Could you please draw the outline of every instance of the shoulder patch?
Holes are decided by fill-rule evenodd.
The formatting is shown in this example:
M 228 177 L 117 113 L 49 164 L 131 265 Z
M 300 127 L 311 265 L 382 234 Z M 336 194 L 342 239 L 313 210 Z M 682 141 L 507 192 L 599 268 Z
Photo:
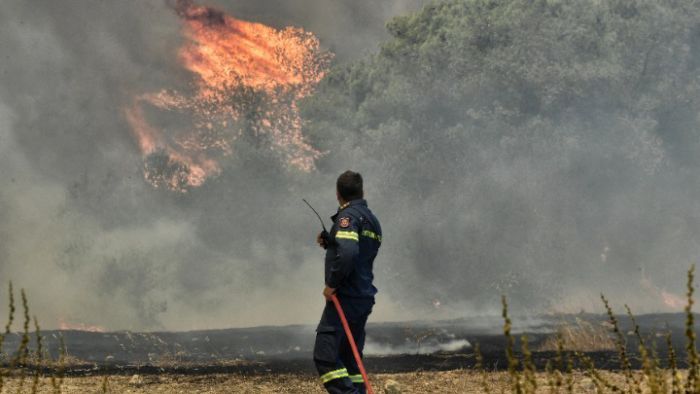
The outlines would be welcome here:
M 350 225 L 350 218 L 348 217 L 341 217 L 338 223 L 339 227 L 344 228 L 348 228 Z

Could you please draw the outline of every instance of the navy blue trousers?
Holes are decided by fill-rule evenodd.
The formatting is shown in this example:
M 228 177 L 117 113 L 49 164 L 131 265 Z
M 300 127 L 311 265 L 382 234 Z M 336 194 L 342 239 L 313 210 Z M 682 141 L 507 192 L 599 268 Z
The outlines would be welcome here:
M 316 339 L 314 349 L 314 361 L 322 382 L 329 393 L 334 394 L 365 394 L 365 386 L 340 319 L 333 303 L 328 301 L 325 307 L 316 331 Z M 374 304 L 374 298 L 353 298 L 338 296 L 339 300 L 347 319 L 354 339 L 361 355 L 364 347 L 365 337 L 365 326 Z

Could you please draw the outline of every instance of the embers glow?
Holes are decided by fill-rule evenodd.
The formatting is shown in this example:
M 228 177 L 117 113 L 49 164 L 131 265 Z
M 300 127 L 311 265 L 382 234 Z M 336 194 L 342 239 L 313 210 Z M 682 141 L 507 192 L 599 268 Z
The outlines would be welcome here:
M 60 318 L 59 321 L 59 330 L 74 330 L 90 332 L 98 332 L 103 333 L 107 330 L 103 327 L 95 325 L 89 325 L 81 323 L 74 323 L 76 324 L 67 323 L 64 319 Z
M 642 271 L 642 278 L 640 282 L 642 288 L 646 289 L 651 292 L 658 297 L 667 308 L 674 310 L 682 310 L 686 302 L 681 296 L 668 292 L 660 288 L 653 283 L 650 278 L 645 275 L 644 271 Z
M 331 55 L 320 50 L 318 38 L 302 29 L 290 27 L 280 30 L 261 24 L 238 20 L 211 8 L 193 5 L 189 0 L 178 0 L 175 9 L 184 22 L 183 31 L 185 42 L 178 54 L 179 62 L 193 74 L 193 93 L 188 95 L 178 91 L 164 89 L 159 92 L 138 94 L 124 111 L 143 156 L 145 178 L 155 186 L 183 192 L 203 184 L 207 178 L 220 173 L 219 158 L 233 154 L 234 142 L 243 135 L 250 135 L 262 144 L 268 144 L 289 166 L 304 171 L 312 171 L 321 153 L 306 142 L 303 135 L 297 101 L 311 93 L 327 71 Z M 173 113 L 188 120 L 191 124 L 165 128 L 152 125 L 148 119 L 149 111 Z

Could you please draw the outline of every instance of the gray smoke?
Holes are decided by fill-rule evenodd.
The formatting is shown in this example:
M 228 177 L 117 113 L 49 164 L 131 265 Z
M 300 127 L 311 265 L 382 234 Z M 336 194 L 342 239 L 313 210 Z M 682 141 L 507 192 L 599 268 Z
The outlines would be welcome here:
M 682 182 L 655 183 L 653 195 L 637 184 L 607 184 L 606 171 L 614 171 L 619 162 L 577 170 L 575 163 L 598 160 L 620 152 L 605 150 L 608 145 L 622 146 L 653 172 L 666 157 L 646 134 L 649 124 L 607 125 L 622 130 L 620 140 L 608 139 L 603 130 L 561 156 L 549 155 L 546 162 L 520 161 L 507 150 L 523 142 L 514 137 L 493 150 L 480 150 L 476 139 L 489 137 L 476 131 L 448 145 L 429 146 L 420 157 L 397 150 L 369 156 L 353 138 L 328 140 L 326 148 L 343 149 L 342 154 L 327 153 L 315 173 L 305 174 L 284 168 L 266 146 L 249 137 L 238 140 L 233 157 L 223 162 L 221 175 L 184 195 L 154 188 L 143 179 L 143 161 L 121 110 L 133 95 L 169 87 L 186 89 L 189 77 L 175 60 L 181 40 L 181 21 L 165 1 L 3 0 L 0 10 L 0 278 L 28 290 L 32 309 L 46 329 L 60 321 L 98 325 L 113 329 L 186 329 L 315 322 L 322 306 L 322 251 L 313 243 L 319 223 L 301 202 L 303 196 L 329 216 L 335 209 L 334 178 L 349 167 L 365 175 L 367 199 L 384 224 L 386 240 L 376 264 L 377 285 L 381 290 L 374 321 L 446 317 L 496 311 L 501 293 L 514 291 L 521 281 L 539 277 L 535 286 L 516 294 L 524 304 L 543 306 L 542 298 L 564 293 L 559 310 L 594 309 L 598 290 L 609 291 L 629 302 L 632 297 L 650 310 L 661 309 L 662 289 L 683 284 L 683 269 L 698 255 L 697 228 L 681 219 L 686 208 L 698 216 L 692 188 L 668 198 L 668 192 Z M 297 25 L 315 33 L 340 63 L 371 53 L 388 37 L 384 23 L 395 15 L 420 8 L 424 0 L 328 0 L 218 1 L 207 2 L 239 18 L 278 26 Z M 458 166 L 442 168 L 432 159 L 452 156 Z M 664 208 L 640 216 L 657 198 L 665 201 Z M 549 153 L 563 145 L 544 141 L 537 148 Z M 435 181 L 427 184 L 407 177 L 413 173 Z M 649 232 L 655 222 L 654 232 L 617 236 L 635 229 Z M 651 263 L 669 261 L 669 270 Z M 630 293 L 615 284 L 629 282 Z M 571 123 L 571 129 L 589 127 Z M 400 137 L 402 124 L 394 125 Z M 608 265 L 614 259 L 624 264 Z
M 384 1 L 362 0 L 351 1 L 299 0 L 270 0 L 258 2 L 252 1 L 232 1 L 218 0 L 210 3 L 242 19 L 256 21 L 281 28 L 291 24 L 302 27 L 315 33 L 320 37 L 324 46 L 336 54 L 339 60 L 348 60 L 375 51 L 379 43 L 388 36 L 385 26 L 386 22 L 395 16 L 419 9 L 428 0 L 396 0 Z
M 332 177 L 284 172 L 264 148 L 243 140 L 236 149 L 241 152 L 224 165 L 222 176 L 185 195 L 152 188 L 142 177 L 143 162 L 121 110 L 133 94 L 187 86 L 188 77 L 175 59 L 181 40 L 181 21 L 165 1 L 71 1 L 67 2 L 10 0 L 0 5 L 0 235 L 0 276 L 5 290 L 8 279 L 28 291 L 32 309 L 46 328 L 55 327 L 58 321 L 99 325 L 112 329 L 187 329 L 314 321 L 321 304 L 322 252 L 313 245 L 318 225 L 299 199 L 304 196 L 314 202 L 323 213 L 335 210 Z M 247 2 L 210 2 L 239 18 L 282 26 L 295 25 L 314 32 L 341 59 L 372 51 L 385 36 L 384 22 L 393 15 L 417 6 L 421 1 L 305 1 Z

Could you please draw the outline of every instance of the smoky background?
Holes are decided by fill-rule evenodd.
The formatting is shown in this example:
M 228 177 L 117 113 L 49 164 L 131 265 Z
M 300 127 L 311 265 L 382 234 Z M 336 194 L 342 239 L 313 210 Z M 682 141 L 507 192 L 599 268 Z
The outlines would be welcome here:
M 0 8 L 0 148 L 1 208 L 0 277 L 28 290 L 33 310 L 48 329 L 60 322 L 94 324 L 113 329 L 184 329 L 306 322 L 317 314 L 310 304 L 321 308 L 322 252 L 314 244 L 318 223 L 299 199 L 307 196 L 327 218 L 335 209 L 333 176 L 292 172 L 252 137 L 238 141 L 235 155 L 224 163 L 221 177 L 185 194 L 155 189 L 142 178 L 143 161 L 122 111 L 132 95 L 169 87 L 187 89 L 190 77 L 177 62 L 176 53 L 183 40 L 180 19 L 166 1 L 71 1 L 63 3 L 40 1 L 5 1 Z M 419 5 L 416 1 L 370 2 L 293 1 L 289 2 L 222 2 L 207 2 L 239 18 L 284 27 L 292 24 L 314 32 L 338 58 L 358 56 L 374 49 L 386 35 L 384 20 Z
M 685 269 L 697 259 L 700 209 L 697 205 L 695 83 L 694 13 L 671 30 L 682 9 L 651 22 L 655 9 L 642 9 L 637 28 L 667 45 L 640 43 L 626 52 L 612 44 L 600 52 L 619 53 L 639 75 L 646 52 L 647 65 L 637 88 L 612 63 L 608 78 L 598 73 L 580 84 L 553 59 L 577 58 L 575 44 L 585 48 L 586 39 L 574 37 L 557 45 L 531 38 L 543 37 L 532 16 L 475 19 L 460 28 L 458 16 L 475 14 L 474 2 L 448 1 L 427 8 L 420 15 L 384 24 L 394 16 L 420 10 L 425 1 L 207 1 L 237 18 L 283 27 L 291 24 L 316 33 L 324 47 L 335 53 L 334 70 L 302 107 L 310 143 L 326 152 L 312 174 L 290 169 L 252 134 L 236 141 L 235 153 L 221 162 L 221 174 L 184 194 L 154 188 L 143 179 L 143 161 L 122 111 L 132 94 L 169 87 L 186 89 L 189 76 L 177 62 L 175 54 L 182 41 L 180 20 L 166 1 L 4 1 L 0 8 L 0 269 L 0 277 L 28 290 L 32 310 L 47 329 L 62 321 L 99 325 L 111 329 L 179 330 L 315 322 L 322 305 L 322 252 L 314 243 L 319 224 L 300 199 L 305 196 L 325 217 L 335 212 L 334 178 L 347 168 L 363 173 L 368 204 L 381 219 L 386 237 L 374 269 L 380 291 L 374 321 L 447 318 L 497 313 L 501 293 L 508 294 L 522 313 L 594 311 L 601 291 L 641 312 L 674 310 L 666 299 L 682 286 Z M 499 33 L 521 28 L 522 47 L 533 49 L 526 55 L 499 50 Z M 581 4 L 575 25 L 595 27 L 596 14 Z M 446 28 L 422 29 L 426 19 L 441 20 Z M 607 7 L 600 12 L 611 18 L 622 13 Z M 683 87 L 683 97 L 662 101 Z M 691 103 L 675 110 L 672 103 Z M 498 48 L 485 54 L 483 46 Z

